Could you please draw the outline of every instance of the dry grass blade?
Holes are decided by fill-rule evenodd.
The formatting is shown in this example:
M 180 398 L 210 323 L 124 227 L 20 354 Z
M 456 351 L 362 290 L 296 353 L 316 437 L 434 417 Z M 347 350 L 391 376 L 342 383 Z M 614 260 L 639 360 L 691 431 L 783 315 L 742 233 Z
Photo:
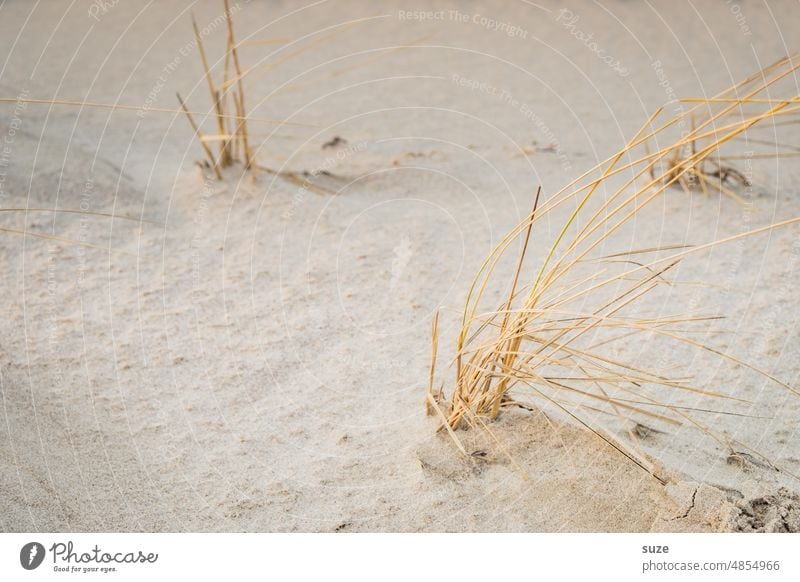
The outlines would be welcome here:
M 109 246 L 105 246 L 89 243 L 82 241 L 44 233 L 40 233 L 6 227 L 0 227 L 0 232 L 5 232 L 13 234 L 43 239 L 68 245 L 94 249 L 116 254 L 121 254 L 131 256 L 138 256 L 133 253 L 125 251 L 114 249 Z
M 192 16 L 192 25 L 195 39 L 208 88 L 212 107 L 216 118 L 217 133 L 210 137 L 203 136 L 183 101 L 179 96 L 181 107 L 186 114 L 213 168 L 218 179 L 222 179 L 221 169 L 231 166 L 236 160 L 235 151 L 241 141 L 241 150 L 244 160 L 245 169 L 255 168 L 252 150 L 250 149 L 247 130 L 247 115 L 244 103 L 244 95 L 240 63 L 233 28 L 233 24 L 228 0 L 224 0 L 224 13 L 227 26 L 227 38 L 223 80 L 221 88 L 216 87 L 209 65 L 200 31 L 194 16 Z M 236 83 L 238 90 L 229 92 L 229 76 L 231 62 L 236 74 Z M 208 144 L 211 141 L 219 141 L 219 158 L 214 157 Z M 226 107 L 230 97 L 233 101 L 234 115 L 226 115 Z M 234 119 L 234 129 L 228 129 L 228 121 Z
M 226 132 L 224 113 L 220 92 L 215 88 L 212 76 L 209 67 L 201 35 L 194 15 L 192 15 L 192 24 L 196 43 L 203 67 L 208 86 L 210 97 L 215 109 L 217 118 L 219 134 L 225 134 Z M 223 140 L 220 146 L 219 164 L 223 169 L 232 163 L 229 153 L 228 142 Z
M 761 99 L 800 67 L 795 58 L 786 58 L 708 100 L 693 100 L 697 105 L 655 126 L 665 112 L 657 110 L 623 149 L 588 171 L 540 204 L 538 191 L 533 212 L 502 239 L 482 265 L 467 295 L 454 355 L 455 379 L 448 396 L 434 397 L 435 370 L 432 362 L 426 402 L 445 420 L 444 427 L 454 439 L 458 428 L 484 427 L 507 407 L 552 410 L 583 426 L 640 467 L 653 474 L 655 465 L 639 445 L 638 416 L 669 425 L 689 423 L 731 448 L 733 441 L 693 417 L 690 410 L 670 404 L 675 390 L 734 404 L 744 401 L 725 391 L 691 384 L 689 378 L 654 369 L 615 355 L 614 348 L 641 335 L 708 354 L 724 362 L 741 366 L 796 394 L 800 392 L 760 367 L 746 362 L 724 349 L 689 337 L 720 316 L 691 314 L 662 316 L 642 315 L 642 299 L 671 283 L 669 275 L 683 258 L 726 243 L 800 222 L 798 217 L 708 243 L 649 246 L 624 252 L 596 252 L 645 207 L 673 186 L 714 190 L 738 199 L 735 187 L 751 185 L 748 177 L 723 164 L 720 149 L 758 126 L 796 114 L 799 97 Z M 497 308 L 486 310 L 482 304 L 488 288 L 496 286 L 496 269 L 516 240 L 523 248 L 513 273 L 508 299 Z M 531 284 L 520 286 L 523 262 L 532 232 L 542 255 Z M 633 440 L 632 447 L 596 417 L 618 420 Z M 532 228 L 542 219 L 562 221 L 552 236 Z M 435 363 L 439 331 L 438 314 L 434 321 L 433 359 Z M 691 128 L 670 139 L 684 125 Z M 642 405 L 659 407 L 659 412 L 649 411 Z M 569 202 L 575 209 L 561 215 Z M 647 144 L 662 142 L 654 151 Z
M 229 0 L 224 0 L 226 20 L 228 31 L 228 45 L 233 62 L 236 75 L 238 94 L 238 104 L 239 114 L 242 118 L 237 127 L 237 132 L 241 135 L 243 151 L 243 155 L 246 169 L 249 169 L 253 163 L 252 153 L 249 146 L 247 133 L 246 110 L 244 98 L 244 93 L 241 68 L 233 28 L 233 23 L 230 12 Z
M 34 207 L 26 208 L 19 208 L 0 208 L 0 212 L 51 212 L 57 214 L 63 213 L 68 214 L 77 214 L 81 215 L 103 217 L 162 226 L 166 224 L 156 221 L 116 214 L 93 211 L 86 211 L 77 209 L 73 209 Z
M 439 398 L 433 393 L 433 385 L 435 377 L 435 370 L 437 358 L 439 335 L 438 323 L 439 319 L 439 312 L 437 311 L 434 315 L 432 322 L 431 337 L 431 359 L 429 375 L 429 382 L 426 403 L 426 409 L 429 415 L 433 413 L 430 402 L 427 399 L 432 399 L 438 406 Z
M 18 98 L 0 97 L 0 103 L 22 103 L 55 106 L 66 106 L 82 108 L 94 108 L 138 112 L 136 113 L 149 112 L 175 114 L 185 113 L 183 108 L 171 108 L 113 103 L 107 103 L 88 101 L 60 99 Z M 248 121 L 268 124 L 315 128 L 320 128 L 315 124 L 259 117 L 253 117 L 247 116 Z M 223 118 L 234 121 L 243 121 L 245 117 L 224 113 Z M 190 115 L 205 116 L 207 112 L 190 110 Z
M 0 232 L 32 237 L 59 243 L 69 246 L 75 246 L 100 250 L 115 254 L 141 257 L 129 252 L 115 249 L 109 246 L 104 246 L 83 241 L 50 234 L 18 229 L 10 227 L 0 227 Z M 23 213 L 40 212 L 72 214 L 124 220 L 141 224 L 148 224 L 162 226 L 166 224 L 151 220 L 95 211 L 90 211 L 75 209 L 64 209 L 31 207 L 29 208 L 0 208 L 0 212 L 16 212 Z

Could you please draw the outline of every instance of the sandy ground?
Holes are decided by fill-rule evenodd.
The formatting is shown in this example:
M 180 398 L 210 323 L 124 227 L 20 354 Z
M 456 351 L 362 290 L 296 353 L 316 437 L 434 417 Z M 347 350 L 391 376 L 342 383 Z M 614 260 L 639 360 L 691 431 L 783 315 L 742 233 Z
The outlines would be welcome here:
M 451 353 L 461 304 L 472 277 L 495 242 L 526 213 L 537 184 L 548 194 L 621 147 L 655 108 L 675 97 L 712 94 L 797 48 L 796 3 L 572 3 L 572 21 L 554 4 L 468 2 L 438 5 L 443 17 L 420 22 L 406 3 L 376 6 L 353 2 L 281 3 L 253 1 L 234 5 L 239 39 L 270 39 L 241 49 L 245 66 L 255 66 L 246 86 L 251 116 L 310 124 L 297 126 L 250 123 L 260 162 L 292 172 L 327 170 L 318 180 L 336 193 L 322 196 L 262 172 L 256 179 L 235 167 L 219 183 L 194 165 L 203 155 L 183 116 L 152 110 L 173 107 L 179 89 L 195 111 L 208 111 L 206 88 L 193 46 L 189 11 L 195 12 L 217 71 L 225 36 L 219 25 L 221 2 L 5 2 L 0 5 L 0 94 L 5 97 L 70 99 L 148 107 L 146 112 L 14 103 L 2 104 L 0 208 L 88 210 L 145 219 L 141 222 L 36 210 L 1 213 L 1 226 L 83 241 L 93 248 L 0 231 L 0 263 L 3 269 L 0 328 L 0 531 L 693 531 L 798 529 L 800 463 L 800 399 L 741 369 L 724 369 L 699 352 L 664 352 L 663 346 L 633 344 L 629 355 L 645 362 L 683 361 L 708 386 L 722 385 L 751 402 L 742 416 L 702 413 L 702 421 L 759 449 L 784 471 L 725 449 L 690 425 L 653 432 L 643 443 L 671 481 L 664 487 L 592 435 L 558 419 L 522 412 L 505 415 L 494 428 L 497 443 L 474 431 L 462 437 L 479 454 L 465 461 L 422 409 L 430 354 L 430 316 L 442 308 L 442 352 Z M 798 229 L 789 228 L 698 256 L 681 267 L 680 278 L 714 285 L 681 287 L 651 306 L 665 313 L 686 305 L 729 316 L 719 337 L 731 351 L 800 386 Z M 677 189 L 642 213 L 617 241 L 621 249 L 670 242 L 704 242 L 800 214 L 799 167 L 790 159 L 755 162 L 754 213 L 725 198 L 687 195 Z M 684 395 L 676 404 L 698 407 L 709 403 Z M 514 265 L 506 265 L 498 276 L 507 282 Z M 323 149 L 337 135 L 347 143 Z

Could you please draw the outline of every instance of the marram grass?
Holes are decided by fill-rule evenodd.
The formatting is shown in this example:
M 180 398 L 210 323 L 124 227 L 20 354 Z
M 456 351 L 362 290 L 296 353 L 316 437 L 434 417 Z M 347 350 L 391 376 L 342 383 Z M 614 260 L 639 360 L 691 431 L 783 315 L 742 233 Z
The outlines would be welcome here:
M 433 322 L 432 358 L 426 403 L 428 412 L 437 416 L 462 453 L 467 453 L 456 432 L 461 428 L 477 428 L 491 432 L 490 424 L 508 407 L 556 411 L 584 427 L 659 480 L 657 465 L 642 449 L 638 440 L 644 423 L 662 425 L 690 424 L 713 437 L 730 450 L 760 456 L 756 451 L 695 418 L 690 410 L 671 404 L 674 391 L 688 391 L 710 401 L 717 399 L 736 404 L 744 401 L 717 388 L 693 385 L 690 377 L 646 366 L 625 357 L 652 337 L 705 352 L 722 361 L 746 368 L 799 396 L 800 392 L 760 367 L 695 338 L 691 327 L 714 318 L 694 314 L 650 316 L 641 315 L 641 300 L 670 282 L 669 277 L 683 257 L 732 241 L 800 222 L 797 217 L 706 244 L 660 246 L 601 256 L 604 246 L 645 207 L 676 185 L 689 191 L 720 192 L 744 202 L 734 189 L 752 184 L 750 178 L 727 164 L 742 157 L 721 152 L 743 139 L 757 143 L 750 130 L 796 121 L 800 96 L 772 99 L 776 84 L 796 73 L 800 60 L 789 56 L 714 97 L 681 101 L 682 110 L 668 117 L 662 107 L 651 116 L 625 147 L 549 197 L 538 191 L 531 213 L 504 237 L 485 260 L 469 289 L 451 362 L 456 375 L 449 389 L 437 384 L 435 368 L 439 349 L 438 313 Z M 496 267 L 512 248 L 522 248 L 507 297 L 500 304 L 485 308 L 487 291 L 510 282 L 496 280 Z M 525 252 L 533 244 L 540 250 L 537 265 L 525 269 Z M 627 428 L 628 437 L 621 435 L 602 419 L 617 419 Z M 781 157 L 780 149 L 765 155 Z

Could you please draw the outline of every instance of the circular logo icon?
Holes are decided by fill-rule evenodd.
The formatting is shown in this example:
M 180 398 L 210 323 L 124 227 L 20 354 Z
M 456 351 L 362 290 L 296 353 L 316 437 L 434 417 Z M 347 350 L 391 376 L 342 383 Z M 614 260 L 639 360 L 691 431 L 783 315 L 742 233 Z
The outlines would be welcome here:
M 30 542 L 23 546 L 20 552 L 20 562 L 23 568 L 27 570 L 33 570 L 40 566 L 44 559 L 45 555 L 45 549 L 43 545 L 37 542 Z

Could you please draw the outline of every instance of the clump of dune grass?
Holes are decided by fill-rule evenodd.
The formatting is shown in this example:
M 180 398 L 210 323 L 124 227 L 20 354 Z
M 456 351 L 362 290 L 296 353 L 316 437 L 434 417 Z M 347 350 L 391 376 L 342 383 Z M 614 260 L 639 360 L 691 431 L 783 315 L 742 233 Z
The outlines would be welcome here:
M 780 158 L 800 155 L 800 148 L 783 144 L 754 135 L 756 129 L 765 129 L 774 133 L 777 126 L 797 123 L 795 107 L 765 108 L 783 103 L 780 99 L 771 99 L 769 89 L 794 72 L 793 63 L 797 58 L 786 57 L 711 98 L 683 99 L 682 104 L 697 104 L 691 110 L 675 119 L 675 126 L 681 126 L 683 138 L 674 142 L 669 150 L 649 171 L 650 179 L 660 178 L 661 183 L 682 188 L 685 192 L 698 191 L 708 194 L 716 191 L 744 204 L 748 203 L 736 190 L 753 187 L 754 181 L 749 171 L 735 166 L 738 162 L 760 158 Z M 728 142 L 716 143 L 717 137 L 723 134 L 727 124 L 735 125 L 744 119 L 749 119 L 751 123 L 745 130 L 730 139 L 738 145 L 746 144 L 748 152 L 723 152 L 719 146 Z M 773 151 L 755 151 L 756 147 L 769 146 Z
M 344 34 L 381 16 L 378 15 L 330 27 L 311 40 L 301 39 L 269 38 L 249 39 L 239 42 L 235 38 L 232 14 L 228 0 L 223 0 L 227 34 L 222 80 L 218 85 L 215 81 L 199 29 L 193 17 L 192 24 L 199 57 L 201 62 L 211 104 L 211 116 L 215 121 L 215 131 L 208 133 L 203 132 L 193 113 L 187 107 L 181 95 L 177 94 L 179 104 L 202 147 L 206 158 L 204 165 L 212 169 L 218 179 L 222 179 L 222 170 L 237 163 L 243 163 L 245 170 L 261 171 L 278 177 L 310 191 L 320 194 L 332 193 L 327 188 L 310 180 L 308 172 L 278 171 L 257 162 L 247 121 L 252 121 L 246 108 L 244 82 L 247 77 L 258 77 L 308 51 L 323 46 L 337 36 Z M 334 78 L 382 59 L 401 49 L 417 45 L 433 35 L 425 35 L 413 40 L 408 44 L 389 47 L 375 51 L 364 51 L 368 56 L 359 61 L 328 71 L 320 77 L 283 86 L 272 91 L 271 95 L 284 91 L 298 90 L 323 79 Z M 269 58 L 257 65 L 249 68 L 243 68 L 238 49 L 249 46 L 272 45 L 287 45 L 278 49 L 283 53 L 275 58 Z M 286 125 L 307 125 L 294 123 Z
M 331 190 L 311 180 L 317 175 L 311 171 L 298 172 L 274 169 L 258 162 L 255 155 L 259 140 L 264 134 L 249 132 L 250 124 L 268 124 L 283 127 L 319 128 L 314 124 L 251 115 L 247 108 L 245 98 L 245 79 L 266 73 L 305 52 L 322 46 L 336 37 L 383 16 L 377 15 L 331 26 L 321 31 L 297 39 L 285 38 L 249 38 L 237 42 L 234 32 L 233 13 L 229 0 L 223 0 L 224 15 L 226 26 L 226 40 L 221 83 L 214 76 L 214 67 L 208 56 L 200 29 L 193 16 L 191 20 L 194 37 L 211 105 L 210 109 L 203 111 L 190 108 L 181 93 L 176 93 L 178 108 L 170 108 L 151 104 L 107 103 L 73 99 L 32 98 L 27 96 L 0 97 L 0 104 L 21 103 L 54 106 L 65 106 L 145 113 L 179 114 L 185 116 L 203 151 L 206 160 L 198 163 L 201 167 L 211 169 L 219 180 L 223 180 L 223 170 L 239 163 L 247 170 L 264 172 L 318 194 L 330 194 Z M 364 51 L 365 59 L 326 71 L 320 77 L 284 84 L 270 92 L 271 97 L 277 93 L 299 90 L 326 79 L 336 78 L 358 68 L 370 65 L 403 49 L 418 45 L 433 35 L 424 35 L 405 44 Z M 258 64 L 249 68 L 243 66 L 239 49 L 264 45 L 279 45 L 278 49 Z M 212 131 L 207 127 L 209 119 L 214 127 Z
M 687 109 L 668 118 L 662 108 L 655 112 L 623 148 L 549 197 L 537 190 L 531 213 L 504 237 L 484 261 L 467 295 L 452 361 L 456 376 L 449 390 L 436 385 L 435 369 L 439 342 L 438 315 L 434 318 L 431 368 L 425 405 L 465 454 L 456 432 L 463 428 L 481 428 L 490 432 L 490 423 L 509 407 L 557 412 L 589 430 L 640 467 L 659 478 L 654 461 L 644 453 L 638 441 L 646 424 L 694 425 L 731 450 L 759 456 L 751 447 L 734 441 L 697 419 L 690 410 L 671 404 L 674 391 L 690 392 L 704 399 L 740 403 L 741 399 L 720 389 L 692 384 L 691 377 L 671 370 L 654 369 L 618 354 L 616 347 L 639 347 L 649 339 L 673 342 L 756 372 L 797 395 L 798 391 L 766 371 L 719 348 L 696 339 L 693 327 L 718 318 L 694 313 L 659 315 L 643 314 L 642 299 L 671 283 L 669 276 L 684 257 L 732 241 L 800 221 L 795 218 L 708 243 L 664 245 L 602 255 L 605 245 L 647 205 L 660 198 L 672 186 L 685 185 L 691 176 L 707 186 L 713 175 L 703 164 L 716 163 L 720 172 L 724 158 L 720 152 L 757 126 L 790 120 L 800 106 L 800 95 L 783 99 L 765 98 L 768 89 L 793 74 L 800 65 L 797 58 L 785 58 L 715 97 L 686 100 Z M 521 249 L 508 292 L 503 301 L 486 309 L 486 296 L 498 286 L 496 271 L 502 259 L 515 248 Z M 602 419 L 618 419 L 627 428 L 628 437 L 620 436 Z M 531 244 L 538 248 L 537 264 L 526 270 L 525 259 Z M 693 119 L 695 123 L 676 138 L 668 137 Z
M 734 166 L 722 160 L 721 156 L 699 155 L 699 150 L 703 149 L 699 139 L 692 139 L 687 143 L 678 143 L 672 153 L 664 158 L 658 168 L 652 167 L 649 172 L 651 179 L 655 179 L 657 174 L 661 176 L 662 182 L 681 188 L 687 193 L 694 191 L 701 191 L 706 194 L 715 191 L 726 195 L 741 203 L 745 203 L 742 197 L 736 192 L 735 187 L 749 187 L 753 185 L 751 178 Z M 692 116 L 692 128 L 696 127 L 697 123 L 696 117 Z
M 257 162 L 248 130 L 248 114 L 245 97 L 244 79 L 256 69 L 243 69 L 239 54 L 239 48 L 246 44 L 284 44 L 284 39 L 257 39 L 239 43 L 235 38 L 232 14 L 228 0 L 224 0 L 224 11 L 227 33 L 222 82 L 216 85 L 197 22 L 192 16 L 193 31 L 208 90 L 216 133 L 204 133 L 180 93 L 176 94 L 179 104 L 202 148 L 206 157 L 205 166 L 211 168 L 219 181 L 223 178 L 222 170 L 237 163 L 242 163 L 245 170 L 255 171 L 260 170 L 286 180 L 305 189 L 321 194 L 330 193 L 327 189 L 292 171 L 277 171 Z M 315 46 L 319 45 L 348 28 L 332 32 L 261 67 L 262 71 L 267 70 Z M 217 149 L 215 154 L 214 143 Z
M 238 50 L 242 45 L 272 43 L 270 39 L 240 43 L 236 41 L 231 10 L 229 0 L 223 0 L 227 34 L 222 83 L 217 85 L 213 76 L 201 34 L 195 18 L 191 18 L 195 42 L 203 69 L 203 75 L 209 92 L 212 113 L 191 110 L 180 92 L 176 93 L 179 109 L 147 105 L 139 106 L 130 104 L 93 102 L 82 100 L 32 98 L 26 96 L 10 97 L 0 97 L 0 103 L 22 103 L 54 106 L 58 105 L 82 108 L 110 109 L 116 111 L 167 113 L 185 115 L 207 158 L 202 166 L 212 169 L 217 179 L 223 180 L 222 170 L 241 162 L 246 170 L 261 170 L 318 193 L 327 193 L 325 189 L 302 178 L 295 172 L 275 170 L 257 163 L 248 128 L 248 122 L 297 127 L 314 127 L 308 123 L 250 116 L 245 105 L 244 79 L 251 71 L 242 68 Z M 210 117 L 214 123 L 216 131 L 207 133 L 202 130 L 203 121 Z M 288 56 L 293 56 L 310 47 L 306 46 Z

